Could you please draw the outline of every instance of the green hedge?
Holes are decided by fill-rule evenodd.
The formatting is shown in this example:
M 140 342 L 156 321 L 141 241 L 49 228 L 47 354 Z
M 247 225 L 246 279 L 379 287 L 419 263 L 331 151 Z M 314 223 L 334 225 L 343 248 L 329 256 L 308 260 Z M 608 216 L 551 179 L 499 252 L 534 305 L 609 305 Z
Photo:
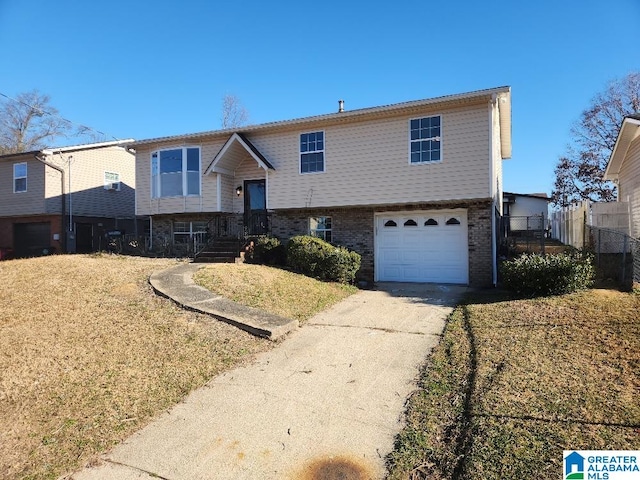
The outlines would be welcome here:
M 588 288 L 593 284 L 595 272 L 591 256 L 585 253 L 576 252 L 547 255 L 533 254 L 523 254 L 515 259 L 502 262 L 501 267 L 501 278 L 503 287 L 522 295 L 540 296 L 564 294 Z
M 291 239 L 287 246 L 287 264 L 294 270 L 305 275 L 323 280 L 345 283 L 354 283 L 356 274 L 361 266 L 361 256 L 357 253 L 342 247 L 337 247 L 314 236 L 296 236 Z
M 253 244 L 252 261 L 259 264 L 284 266 L 286 263 L 286 247 L 282 245 L 279 239 L 275 237 L 266 236 L 262 236 L 255 239 Z

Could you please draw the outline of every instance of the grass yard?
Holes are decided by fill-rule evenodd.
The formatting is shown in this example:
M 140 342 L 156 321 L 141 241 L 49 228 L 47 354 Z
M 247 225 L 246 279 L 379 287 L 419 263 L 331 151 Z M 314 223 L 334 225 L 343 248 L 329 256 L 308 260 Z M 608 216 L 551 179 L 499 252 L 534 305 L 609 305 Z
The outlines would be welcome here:
M 562 476 L 563 449 L 640 449 L 640 295 L 607 290 L 590 290 L 564 296 L 523 300 L 510 300 L 495 293 L 476 296 L 457 308 L 449 319 L 443 339 L 429 358 L 421 374 L 420 386 L 408 403 L 406 427 L 397 438 L 395 451 L 388 457 L 391 479 L 556 479 Z
M 269 349 L 273 342 L 256 338 L 222 322 L 212 321 L 208 317 L 179 309 L 169 301 L 154 295 L 146 279 L 153 271 L 174 265 L 176 261 L 102 255 L 75 255 L 0 262 L 3 292 L 0 298 L 0 479 L 55 479 L 76 469 L 139 429 L 157 415 L 181 400 L 189 391 L 206 383 L 211 377 L 244 361 L 255 353 Z
M 336 283 L 322 282 L 278 268 L 249 264 L 212 264 L 199 270 L 194 277 L 196 283 L 214 292 L 222 295 L 244 305 L 261 309 L 270 313 L 297 320 L 302 324 L 312 316 L 356 292 L 357 287 Z

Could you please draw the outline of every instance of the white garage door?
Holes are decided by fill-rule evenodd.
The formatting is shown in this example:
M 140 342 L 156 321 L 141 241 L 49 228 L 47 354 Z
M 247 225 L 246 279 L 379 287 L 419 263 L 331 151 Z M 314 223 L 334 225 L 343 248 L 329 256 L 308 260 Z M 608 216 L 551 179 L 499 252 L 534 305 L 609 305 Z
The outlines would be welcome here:
M 468 283 L 468 239 L 467 214 L 466 210 L 435 210 L 398 213 L 376 214 L 376 280 L 383 281 L 452 283 L 463 284 Z

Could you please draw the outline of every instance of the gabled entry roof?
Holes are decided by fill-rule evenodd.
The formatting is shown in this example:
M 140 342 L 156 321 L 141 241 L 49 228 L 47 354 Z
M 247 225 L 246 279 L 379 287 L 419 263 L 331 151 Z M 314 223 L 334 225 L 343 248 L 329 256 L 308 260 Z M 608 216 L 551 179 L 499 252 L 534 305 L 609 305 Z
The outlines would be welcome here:
M 246 152 L 257 162 L 259 166 L 265 170 L 276 170 L 270 163 L 244 135 L 236 132 L 232 134 L 222 148 L 215 157 L 205 172 L 205 174 L 216 173 L 220 173 L 232 175 L 235 168 L 242 160 Z

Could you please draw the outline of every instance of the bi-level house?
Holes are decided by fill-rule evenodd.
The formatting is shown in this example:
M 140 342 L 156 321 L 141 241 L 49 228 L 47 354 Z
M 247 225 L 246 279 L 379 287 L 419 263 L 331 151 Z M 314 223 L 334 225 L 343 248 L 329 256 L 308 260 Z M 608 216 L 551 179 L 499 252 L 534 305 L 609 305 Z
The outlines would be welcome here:
M 299 234 L 313 234 L 362 254 L 360 278 L 372 281 L 434 282 L 490 286 L 496 281 L 496 219 L 502 209 L 502 160 L 511 156 L 511 112 L 510 87 L 498 88 L 349 111 L 341 101 L 336 113 L 237 128 L 136 141 L 131 145 L 136 151 L 136 214 L 151 217 L 152 243 L 184 244 L 203 232 L 215 240 L 217 236 L 270 234 L 284 240 Z
M 0 156 L 0 248 L 13 250 L 15 256 L 29 256 L 65 252 L 90 252 L 105 248 L 106 233 L 115 229 L 135 228 L 135 157 L 125 146 L 133 140 L 125 140 L 39 150 Z

